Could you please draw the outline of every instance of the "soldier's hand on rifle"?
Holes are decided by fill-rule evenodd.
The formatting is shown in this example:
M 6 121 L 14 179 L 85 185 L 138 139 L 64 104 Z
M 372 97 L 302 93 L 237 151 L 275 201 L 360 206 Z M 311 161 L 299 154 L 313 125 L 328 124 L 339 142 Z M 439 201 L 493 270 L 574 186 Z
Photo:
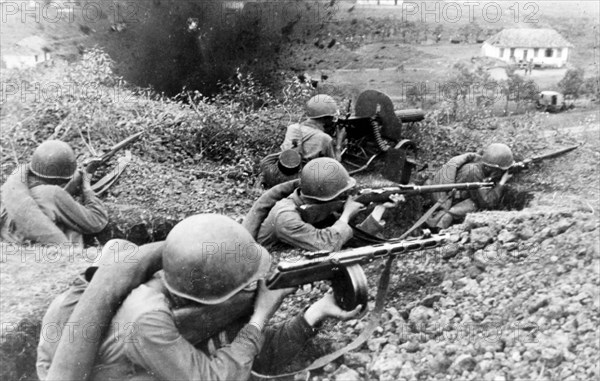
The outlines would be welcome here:
M 74 174 L 71 180 L 66 184 L 64 188 L 70 195 L 74 196 L 80 193 L 81 192 L 83 175 L 81 170 L 78 169 Z
M 254 323 L 258 325 L 262 328 L 264 328 L 266 324 L 278 308 L 281 303 L 286 296 L 292 293 L 297 289 L 293 288 L 289 288 L 274 290 L 269 290 L 266 286 L 264 280 L 260 280 L 258 283 L 258 291 L 256 300 L 254 306 L 254 312 L 250 320 L 250 323 Z
M 382 224 L 386 223 L 382 220 L 385 210 L 388 209 L 398 207 L 401 202 L 405 202 L 404 196 L 399 194 L 393 194 L 389 196 L 390 201 L 382 204 L 377 204 L 373 210 L 372 215 L 375 220 Z
M 358 202 L 354 201 L 355 197 L 348 197 L 344 205 L 344 207 L 340 220 L 342 220 L 346 222 L 348 222 L 359 212 L 365 208 L 366 207 L 362 204 Z
M 82 189 L 85 191 L 89 190 L 90 192 L 91 190 L 91 185 L 92 173 L 89 172 L 85 170 L 82 171 L 82 182 L 81 180 Z
M 346 311 L 337 305 L 333 292 L 330 289 L 322 298 L 313 304 L 305 311 L 304 318 L 310 326 L 314 326 L 321 322 L 327 318 L 336 318 L 340 320 L 348 320 L 355 317 L 360 313 L 363 306 L 359 304 L 353 311 Z
M 85 172 L 92 174 L 97 170 L 102 163 L 102 159 L 98 158 L 91 158 L 84 161 Z
M 503 186 L 504 185 L 513 177 L 513 174 L 512 174 L 507 171 L 505 171 L 501 179 L 498 184 Z
M 381 205 L 386 209 L 398 207 L 400 203 L 402 203 L 406 201 L 404 195 L 398 194 L 393 194 L 389 196 L 390 201 L 383 204 Z

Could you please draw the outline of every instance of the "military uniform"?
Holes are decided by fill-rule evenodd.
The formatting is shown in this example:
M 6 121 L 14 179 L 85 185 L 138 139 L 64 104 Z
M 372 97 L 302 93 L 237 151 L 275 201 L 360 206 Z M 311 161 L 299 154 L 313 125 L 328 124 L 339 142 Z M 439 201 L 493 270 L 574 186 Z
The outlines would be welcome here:
M 432 227 L 446 228 L 454 222 L 463 220 L 467 214 L 483 209 L 493 209 L 497 207 L 501 199 L 505 185 L 498 183 L 494 188 L 481 188 L 468 191 L 457 192 L 453 199 L 449 199 L 441 205 L 442 209 L 428 219 L 427 224 Z M 430 185 L 457 183 L 480 182 L 490 181 L 489 169 L 486 174 L 486 165 L 497 167 L 478 154 L 474 153 L 466 153 L 452 158 L 434 174 L 432 181 L 426 182 Z M 432 198 L 437 201 L 444 197 L 445 193 L 433 193 Z M 509 157 L 504 164 L 513 164 L 512 152 Z
M 332 137 L 324 132 L 322 125 L 312 119 L 308 119 L 300 124 L 293 124 L 288 126 L 284 140 L 281 146 L 281 150 L 291 149 L 297 147 L 298 151 L 305 162 L 309 161 L 315 158 L 322 157 L 326 157 L 335 158 L 335 145 Z
M 103 203 L 90 189 L 81 191 L 83 205 L 78 202 L 66 191 L 60 186 L 47 184 L 29 174 L 28 191 L 24 188 L 20 190 L 21 194 L 13 194 L 10 198 L 19 200 L 27 197 L 31 197 L 45 216 L 63 232 L 69 242 L 81 244 L 83 239 L 82 235 L 98 233 L 108 224 L 108 214 Z M 32 223 L 26 220 L 28 215 L 14 216 L 7 212 L 5 205 L 3 203 L 0 233 L 3 240 L 20 243 L 27 239 L 44 244 L 60 244 L 64 242 L 46 242 L 40 237 L 36 237 L 34 231 L 32 236 L 24 233 L 25 225 Z M 14 220 L 20 220 L 19 224 Z
M 353 237 L 353 230 L 349 224 L 339 219 L 329 227 L 318 228 L 304 221 L 297 208 L 303 204 L 298 188 L 288 197 L 277 202 L 273 207 L 261 225 L 258 233 L 257 240 L 262 246 L 271 247 L 278 243 L 284 243 L 299 248 L 312 251 L 326 250 L 331 251 L 337 251 Z M 368 233 L 375 235 L 383 229 L 383 224 L 370 215 L 357 227 Z
M 126 380 L 132 378 L 150 380 L 249 380 L 251 370 L 262 372 L 272 372 L 288 361 L 301 350 L 306 341 L 316 334 L 316 330 L 309 326 L 301 314 L 278 326 L 268 327 L 262 332 L 254 325 L 245 324 L 243 320 L 233 324 L 218 335 L 195 346 L 185 339 L 179 331 L 170 301 L 162 292 L 151 284 L 159 281 L 160 272 L 155 279 L 135 289 L 126 299 L 113 318 L 109 330 L 102 341 L 90 381 Z M 45 380 L 57 344 L 42 337 L 38 348 L 37 371 L 40 379 Z M 61 295 L 50 307 L 43 321 L 47 324 L 58 324 L 61 320 L 59 306 L 65 297 Z M 81 280 L 73 286 L 81 288 Z

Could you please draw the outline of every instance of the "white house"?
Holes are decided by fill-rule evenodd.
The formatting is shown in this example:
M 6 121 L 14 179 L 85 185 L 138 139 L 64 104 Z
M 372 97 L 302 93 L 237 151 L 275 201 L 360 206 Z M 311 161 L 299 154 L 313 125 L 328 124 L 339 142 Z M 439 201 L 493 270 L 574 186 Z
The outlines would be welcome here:
M 40 37 L 36 36 L 31 36 L 20 40 L 14 47 L 9 47 L 1 52 L 1 60 L 7 69 L 16 68 L 33 67 L 40 63 L 50 59 L 50 51 L 47 47 L 46 41 Z
M 505 29 L 498 33 L 492 36 L 484 42 L 481 49 L 482 55 L 499 59 L 512 64 L 533 62 L 534 65 L 540 66 L 563 67 L 567 62 L 569 55 L 569 50 L 574 46 L 560 35 L 556 30 L 547 28 L 548 29 Z

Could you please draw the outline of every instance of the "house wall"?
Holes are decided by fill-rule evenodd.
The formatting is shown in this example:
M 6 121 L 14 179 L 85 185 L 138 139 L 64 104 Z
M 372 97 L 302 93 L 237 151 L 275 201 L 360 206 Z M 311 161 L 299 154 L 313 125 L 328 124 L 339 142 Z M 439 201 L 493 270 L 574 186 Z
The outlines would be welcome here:
M 33 67 L 42 62 L 46 61 L 50 59 L 50 54 L 45 52 L 39 52 L 37 55 L 33 54 L 2 54 L 1 59 L 6 69 L 18 68 Z
M 546 48 L 537 48 L 537 56 L 534 48 L 514 48 L 514 51 L 510 48 L 503 48 L 484 43 L 482 46 L 482 55 L 490 57 L 498 58 L 506 62 L 515 64 L 522 60 L 529 62 L 532 58 L 534 64 L 538 64 L 544 66 L 562 67 L 567 63 L 569 52 L 569 48 L 562 48 L 561 50 L 560 57 L 558 57 L 558 48 L 550 48 L 551 53 L 551 57 L 546 57 Z M 510 58 L 512 53 L 514 58 Z

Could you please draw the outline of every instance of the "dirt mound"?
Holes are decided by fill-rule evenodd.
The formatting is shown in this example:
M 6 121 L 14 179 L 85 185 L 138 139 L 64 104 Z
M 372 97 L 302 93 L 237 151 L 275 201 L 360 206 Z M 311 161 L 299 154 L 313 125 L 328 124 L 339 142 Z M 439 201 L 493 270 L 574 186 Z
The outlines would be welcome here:
M 392 282 L 386 313 L 376 334 L 363 347 L 324 369 L 316 379 L 354 379 L 369 378 L 383 380 L 412 379 L 436 379 L 449 376 L 465 379 L 489 380 L 532 379 L 589 379 L 598 376 L 598 314 L 600 303 L 598 267 L 600 263 L 598 219 L 595 214 L 571 208 L 551 208 L 539 206 L 521 211 L 476 213 L 469 216 L 465 223 L 449 229 L 456 242 L 441 249 L 400 258 Z M 364 321 L 352 321 L 332 326 L 320 334 L 322 342 L 330 342 L 329 350 L 345 345 L 364 328 Z M 376 267 L 368 270 L 371 282 L 377 278 Z

